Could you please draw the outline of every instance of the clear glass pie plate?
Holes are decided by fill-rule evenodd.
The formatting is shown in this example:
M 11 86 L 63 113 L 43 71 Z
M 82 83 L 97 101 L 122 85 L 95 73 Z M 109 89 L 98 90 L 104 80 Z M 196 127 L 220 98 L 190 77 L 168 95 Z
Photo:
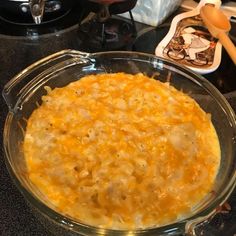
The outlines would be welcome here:
M 133 52 L 113 52 L 87 53 L 70 50 L 64 50 L 43 59 L 33 64 L 17 75 L 5 85 L 3 92 L 3 96 L 9 108 L 9 112 L 5 122 L 3 142 L 4 146 L 6 164 L 13 180 L 26 199 L 35 210 L 36 213 L 50 231 L 57 235 L 167 235 L 190 234 L 194 235 L 197 225 L 207 221 L 218 212 L 219 207 L 225 202 L 233 190 L 236 178 L 236 124 L 234 112 L 222 94 L 210 83 L 205 79 L 186 68 L 173 62 L 168 61 L 148 54 Z M 196 100 L 205 111 L 210 114 L 219 139 L 221 150 L 221 158 L 220 167 L 212 190 L 201 203 L 197 206 L 189 217 L 162 227 L 130 231 L 106 229 L 88 225 L 55 211 L 39 192 L 31 182 L 28 177 L 22 146 L 27 120 L 33 111 L 41 102 L 41 96 L 47 94 L 43 86 L 50 86 L 51 88 L 62 87 L 88 74 L 107 73 L 115 73 L 122 72 L 133 74 L 141 72 L 147 75 L 163 82 L 167 81 L 176 88 L 183 91 Z

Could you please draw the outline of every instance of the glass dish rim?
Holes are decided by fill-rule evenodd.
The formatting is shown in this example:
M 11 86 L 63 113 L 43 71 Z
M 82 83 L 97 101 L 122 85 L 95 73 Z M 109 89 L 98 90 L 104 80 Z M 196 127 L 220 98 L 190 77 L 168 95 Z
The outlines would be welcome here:
M 45 204 L 31 192 L 27 190 L 15 174 L 9 158 L 7 134 L 9 130 L 9 123 L 13 117 L 14 113 L 9 111 L 5 122 L 3 140 L 6 165 L 16 185 L 29 202 L 41 212 L 43 213 L 53 220 L 66 228 L 69 228 L 73 231 L 78 232 L 82 227 L 86 230 L 92 231 L 91 233 L 105 232 L 112 235 L 125 235 L 128 233 L 142 235 L 153 230 L 153 233 L 165 233 L 171 229 L 175 230 L 179 229 L 188 230 L 195 224 L 206 220 L 217 212 L 217 208 L 224 203 L 224 202 L 229 196 L 233 190 L 236 184 L 236 169 L 232 177 L 221 193 L 217 196 L 206 206 L 200 211 L 198 213 L 179 221 L 163 226 L 143 229 L 131 230 L 117 230 L 95 227 L 97 226 L 92 226 L 76 221 L 69 217 L 63 215 L 52 209 Z M 42 62 L 48 62 L 50 65 L 50 60 L 55 56 L 61 56 L 72 55 L 90 59 L 94 57 L 98 57 L 101 55 L 124 55 L 143 56 L 147 58 L 154 58 L 166 65 L 171 66 L 173 71 L 182 72 L 190 76 L 191 81 L 200 85 L 219 103 L 220 101 L 225 110 L 232 123 L 232 127 L 236 134 L 236 122 L 234 112 L 222 94 L 208 81 L 200 75 L 195 73 L 189 69 L 177 63 L 146 53 L 122 51 L 115 51 L 92 53 L 85 53 L 73 50 L 64 50 L 57 53 L 53 54 L 34 63 L 14 77 L 5 87 L 7 87 L 13 82 L 17 82 L 18 79 L 23 77 L 29 73 Z M 136 58 L 130 57 L 126 58 L 131 60 Z M 3 91 L 3 97 L 4 95 L 4 89 Z

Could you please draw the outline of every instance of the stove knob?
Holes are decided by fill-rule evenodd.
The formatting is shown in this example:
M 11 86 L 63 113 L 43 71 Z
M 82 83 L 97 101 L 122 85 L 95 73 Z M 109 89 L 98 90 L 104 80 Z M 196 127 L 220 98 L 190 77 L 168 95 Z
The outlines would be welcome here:
M 21 4 L 20 5 L 20 10 L 24 13 L 25 13 L 29 12 L 30 8 L 29 7 L 29 3 L 23 3 Z
M 45 12 L 53 12 L 57 11 L 61 9 L 61 2 L 59 1 L 49 1 L 45 3 Z

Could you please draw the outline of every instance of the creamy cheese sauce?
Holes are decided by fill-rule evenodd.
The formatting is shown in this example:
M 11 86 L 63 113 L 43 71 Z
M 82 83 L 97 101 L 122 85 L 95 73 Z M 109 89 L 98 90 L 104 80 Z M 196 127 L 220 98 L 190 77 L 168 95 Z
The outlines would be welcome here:
M 166 83 L 149 78 L 142 74 L 133 75 L 121 73 L 89 75 L 62 88 L 51 89 L 46 87 L 48 94 L 42 98 L 43 102 L 32 114 L 28 121 L 24 144 L 24 153 L 28 169 L 29 178 L 34 184 L 46 197 L 56 210 L 87 224 L 116 229 L 131 229 L 165 225 L 176 221 L 191 214 L 192 208 L 202 200 L 212 189 L 219 165 L 220 159 L 220 149 L 218 139 L 210 118 L 191 97 Z

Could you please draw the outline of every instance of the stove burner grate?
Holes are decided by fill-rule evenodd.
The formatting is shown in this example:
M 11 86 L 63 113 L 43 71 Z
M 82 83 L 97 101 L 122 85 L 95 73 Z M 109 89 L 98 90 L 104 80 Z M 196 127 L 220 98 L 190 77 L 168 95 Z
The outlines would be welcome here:
M 123 19 L 115 18 L 110 18 L 104 22 L 100 22 L 95 19 L 89 21 L 82 24 L 79 28 L 78 35 L 81 42 L 81 46 L 85 51 L 92 52 L 100 51 L 119 50 L 132 50 L 132 44 L 135 38 L 136 34 L 136 30 L 133 24 Z

